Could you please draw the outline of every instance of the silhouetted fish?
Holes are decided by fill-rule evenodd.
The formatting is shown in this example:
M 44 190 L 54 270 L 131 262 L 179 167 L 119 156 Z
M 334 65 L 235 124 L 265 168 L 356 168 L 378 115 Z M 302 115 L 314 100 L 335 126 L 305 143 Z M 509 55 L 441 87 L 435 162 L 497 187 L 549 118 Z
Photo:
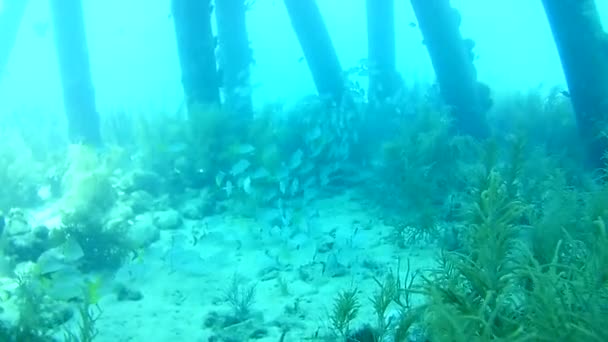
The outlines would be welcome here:
M 242 173 L 246 170 L 248 169 L 251 164 L 247 159 L 242 159 L 231 167 L 230 173 L 232 176 L 236 176 Z

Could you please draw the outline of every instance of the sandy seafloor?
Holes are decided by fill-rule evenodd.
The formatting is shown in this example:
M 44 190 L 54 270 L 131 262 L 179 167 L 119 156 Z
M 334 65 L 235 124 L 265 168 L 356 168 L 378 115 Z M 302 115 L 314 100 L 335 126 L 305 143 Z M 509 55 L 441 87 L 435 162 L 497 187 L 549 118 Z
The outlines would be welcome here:
M 413 246 L 400 249 L 392 240 L 393 228 L 384 225 L 373 205 L 356 191 L 311 202 L 307 209 L 316 214 L 308 221 L 305 230 L 288 238 L 259 222 L 229 212 L 196 220 L 185 220 L 181 228 L 161 231 L 161 238 L 144 251 L 140 256 L 129 261 L 104 286 L 110 288 L 119 281 L 144 295 L 139 301 L 121 301 L 109 290 L 102 294 L 99 304 L 103 311 L 96 325 L 100 333 L 94 341 L 213 341 L 214 336 L 237 341 L 279 341 L 283 331 L 288 330 L 283 341 L 306 341 L 315 334 L 323 335 L 329 332 L 329 317 L 335 296 L 342 290 L 358 288 L 361 308 L 353 327 L 377 322 L 369 299 L 377 288 L 374 277 L 382 278 L 385 273 L 401 264 L 401 275 L 405 274 L 406 265 L 409 258 L 412 271 L 427 269 L 433 265 L 437 250 L 433 247 Z M 228 327 L 219 327 L 214 317 L 230 316 L 232 310 L 223 298 L 236 273 L 245 286 L 256 285 L 255 300 L 248 320 Z M 193 243 L 193 233 L 200 237 L 197 243 Z M 394 314 L 398 307 L 392 307 Z M 258 337 L 249 338 L 253 333 Z

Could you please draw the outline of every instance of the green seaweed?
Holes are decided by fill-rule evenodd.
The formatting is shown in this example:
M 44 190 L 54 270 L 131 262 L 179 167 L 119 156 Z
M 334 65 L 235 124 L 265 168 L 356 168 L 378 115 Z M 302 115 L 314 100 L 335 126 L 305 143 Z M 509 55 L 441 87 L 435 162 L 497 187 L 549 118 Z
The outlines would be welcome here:
M 99 305 L 98 289 L 100 285 L 100 281 L 88 282 L 83 290 L 83 299 L 78 306 L 78 319 L 79 319 L 77 333 L 67 329 L 64 330 L 64 342 L 91 342 L 95 340 L 99 332 L 96 326 L 96 322 L 102 315 L 103 311 Z
M 44 164 L 36 159 L 29 147 L 20 135 L 14 132 L 0 132 L 2 135 L 2 143 L 0 146 L 0 184 L 2 184 L 2 190 L 0 193 L 0 211 L 7 211 L 13 208 L 21 207 L 28 208 L 35 206 L 39 200 L 37 193 L 38 189 L 44 181 Z
M 116 192 L 110 178 L 113 169 L 93 147 L 82 145 L 71 145 L 68 154 L 68 167 L 63 177 L 63 195 L 61 201 L 61 208 L 64 213 L 79 216 L 85 215 L 101 217 L 106 214 L 113 205 L 116 198 Z
M 357 297 L 358 289 L 342 290 L 334 300 L 333 307 L 329 317 L 331 325 L 334 330 L 340 337 L 346 341 L 349 335 L 351 323 L 356 319 L 359 312 L 360 306 L 359 301 Z
M 111 227 L 105 224 L 94 216 L 70 214 L 72 215 L 64 215 L 62 221 L 62 228 L 54 233 L 52 237 L 56 244 L 60 244 L 66 241 L 70 238 L 74 238 L 83 250 L 84 254 L 80 260 L 78 266 L 84 272 L 103 270 L 114 270 L 121 266 L 128 256 L 133 252 L 134 248 L 126 237 L 128 227 L 120 225 Z
M 485 178 L 480 178 L 462 218 L 467 227 L 463 231 L 465 243 L 463 250 L 456 252 L 442 252 L 437 269 L 422 277 L 424 281 L 418 290 L 426 295 L 427 303 L 417 308 L 424 313 L 419 322 L 425 327 L 426 334 L 432 341 L 555 341 L 559 340 L 580 341 L 602 341 L 608 338 L 602 324 L 608 317 L 608 238 L 603 216 L 606 202 L 602 202 L 606 185 L 595 184 L 590 192 L 582 192 L 567 185 L 566 179 L 555 172 L 551 181 L 543 183 L 548 199 L 541 203 L 527 204 L 509 185 L 526 176 L 526 172 L 506 168 L 507 179 L 502 179 L 500 170 L 494 167 L 498 159 L 488 158 L 486 164 L 490 169 Z M 523 217 L 529 217 L 531 221 L 528 227 Z
M 432 242 L 438 239 L 441 235 L 439 224 L 444 215 L 444 208 L 455 192 L 462 191 L 466 186 L 468 175 L 472 172 L 466 166 L 479 152 L 479 144 L 469 137 L 454 135 L 452 131 L 452 123 L 449 118 L 449 110 L 430 103 L 419 104 L 419 111 L 414 118 L 407 118 L 400 122 L 395 136 L 382 146 L 382 163 L 378 172 L 380 188 L 373 188 L 372 196 L 382 195 L 377 200 L 385 212 L 389 224 L 396 228 L 395 243 L 400 246 L 409 245 L 416 241 Z
M 229 304 L 232 310 L 233 319 L 238 323 L 244 321 L 250 317 L 252 308 L 255 302 L 256 292 L 256 285 L 254 284 L 249 285 L 245 283 L 242 277 L 235 273 L 232 278 L 229 286 L 225 290 L 223 300 Z

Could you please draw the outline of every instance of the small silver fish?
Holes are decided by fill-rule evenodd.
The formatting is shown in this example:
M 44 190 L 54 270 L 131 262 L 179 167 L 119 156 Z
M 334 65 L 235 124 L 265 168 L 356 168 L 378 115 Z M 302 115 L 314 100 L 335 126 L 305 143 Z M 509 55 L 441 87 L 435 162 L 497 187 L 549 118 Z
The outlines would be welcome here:
M 70 238 L 59 247 L 64 258 L 64 261 L 69 262 L 74 262 L 78 260 L 84 256 L 84 252 L 82 248 L 75 238 Z
M 306 174 L 313 170 L 315 166 L 315 165 L 313 162 L 309 161 L 306 162 L 305 162 L 301 169 L 298 170 L 299 174 Z
M 215 177 L 216 186 L 221 187 L 226 174 L 224 172 L 220 171 L 219 171 Z
M 320 137 L 321 137 L 322 132 L 319 126 L 315 126 L 315 128 L 311 131 L 308 133 L 307 133 L 305 138 L 307 142 L 312 142 L 316 140 Z
M 239 87 L 234 90 L 235 94 L 241 96 L 248 96 L 251 94 L 252 90 L 252 88 L 250 87 Z
M 338 123 L 338 127 L 341 129 L 344 129 L 346 125 L 345 124 L 344 118 L 345 117 L 341 116 L 340 115 Z
M 277 204 L 276 207 L 282 212 L 283 212 L 285 207 L 284 208 L 284 203 L 282 198 L 280 198 L 277 200 Z
M 230 171 L 230 175 L 235 176 L 239 175 L 248 169 L 251 164 L 247 159 L 241 159 L 240 161 L 233 165 L 233 166 Z
M 313 189 L 309 189 L 303 192 L 303 200 L 306 205 L 318 197 L 318 191 Z
M 350 154 L 350 147 L 348 143 L 341 143 L 338 149 L 338 153 L 337 157 L 341 160 L 346 160 Z
M 254 152 L 255 151 L 255 147 L 250 144 L 241 144 L 236 147 L 236 151 L 240 154 L 250 154 Z
M 177 154 L 186 153 L 184 152 L 188 149 L 188 145 L 186 143 L 182 142 L 176 142 L 167 146 L 166 151 L 172 154 Z
M 65 261 L 63 255 L 55 249 L 51 249 L 41 254 L 37 260 L 37 264 L 39 269 L 40 275 L 45 275 L 57 272 L 64 269 L 71 267 L 69 263 Z
M 280 169 L 277 171 L 276 178 L 281 180 L 289 177 L 289 169 L 284 165 L 282 165 Z
M 292 222 L 293 216 L 292 212 L 289 210 L 285 210 L 282 215 L 281 218 L 282 223 L 283 227 L 288 227 L 290 226 Z
M 312 152 L 310 155 L 311 158 L 315 158 L 319 156 L 323 151 L 326 145 L 324 142 L 318 142 L 314 148 L 313 146 Z
M 331 125 L 334 127 L 338 126 L 338 116 L 337 111 L 332 111 L 331 115 L 330 120 Z
M 298 192 L 299 188 L 299 182 L 298 178 L 294 178 L 294 179 L 291 184 L 290 189 L 290 195 L 293 196 Z
M 329 176 L 332 171 L 328 168 L 330 167 L 327 167 L 321 171 L 319 175 L 320 184 L 325 187 L 328 183 L 329 185 Z
M 259 168 L 255 170 L 251 177 L 253 179 L 257 179 L 266 178 L 270 176 L 270 174 L 265 168 L 261 167 L 259 167 Z
M 282 194 L 285 194 L 286 192 L 287 185 L 287 181 L 288 180 L 284 179 L 279 182 L 279 189 Z
M 233 189 L 233 185 L 231 181 L 229 179 L 226 183 L 225 187 L 223 189 L 225 190 L 227 197 L 230 197 L 232 193 Z
M 277 195 L 276 189 L 275 191 L 269 191 L 265 194 L 262 197 L 263 202 L 266 203 L 270 202 L 273 198 L 274 199 Z
M 251 179 L 248 175 L 243 181 L 243 189 L 246 194 L 250 195 L 252 190 L 251 187 Z
M 303 189 L 306 189 L 313 188 L 317 180 L 316 177 L 312 176 L 309 176 L 304 182 L 302 186 Z
M 335 145 L 331 145 L 329 149 L 328 156 L 332 160 L 337 158 L 339 154 L 338 151 L 338 147 Z
M 38 197 L 43 201 L 45 201 L 52 197 L 51 187 L 50 185 L 46 185 L 40 187 L 37 192 Z
M 290 170 L 292 170 L 298 167 L 299 167 L 302 162 L 303 153 L 301 149 L 297 149 L 293 154 L 290 159 L 289 164 L 288 166 Z

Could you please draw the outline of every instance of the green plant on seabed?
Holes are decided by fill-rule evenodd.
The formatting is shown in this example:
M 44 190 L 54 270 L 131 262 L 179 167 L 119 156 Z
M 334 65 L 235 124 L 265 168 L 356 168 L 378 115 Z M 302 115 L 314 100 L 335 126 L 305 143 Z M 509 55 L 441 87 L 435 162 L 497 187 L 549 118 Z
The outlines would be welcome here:
M 441 231 L 438 225 L 438 218 L 440 214 L 440 209 L 429 204 L 424 206 L 417 210 L 414 216 L 411 220 L 400 217 L 394 219 L 388 220 L 388 223 L 393 226 L 393 238 L 396 245 L 400 248 L 406 248 L 406 247 L 423 243 L 428 244 L 437 240 L 440 236 Z
M 52 237 L 60 243 L 74 237 L 85 253 L 79 267 L 84 271 L 104 269 L 116 269 L 131 251 L 125 235 L 127 226 L 119 224 L 111 225 L 107 223 L 112 209 L 115 204 L 117 193 L 111 181 L 111 176 L 114 166 L 108 156 L 102 158 L 93 148 L 82 145 L 71 145 L 69 153 L 69 167 L 63 178 L 65 193 L 61 201 L 62 215 L 62 229 L 55 230 Z
M 14 207 L 28 207 L 34 205 L 38 199 L 37 191 L 43 180 L 42 164 L 35 160 L 31 150 L 19 135 L 12 132 L 0 132 L 5 134 L 2 139 L 3 143 L 0 147 L 0 184 L 2 184 L 2 191 L 0 191 L 0 210 L 7 211 Z
M 356 318 L 359 312 L 360 306 L 357 296 L 358 289 L 342 290 L 336 298 L 331 312 L 329 318 L 331 325 L 334 330 L 344 341 L 348 341 L 348 338 L 352 321 Z
M 45 310 L 43 304 L 43 300 L 44 294 L 39 283 L 29 275 L 18 275 L 16 279 L 18 287 L 16 292 L 18 300 L 17 302 L 18 306 L 19 318 L 15 327 L 10 330 L 9 334 L 14 341 L 24 341 L 41 342 L 52 341 L 51 337 L 53 328 L 47 318 L 45 318 Z
M 468 212 L 465 251 L 461 253 L 452 252 L 444 254 L 441 266 L 432 278 L 425 278 L 425 285 L 430 304 L 426 312 L 425 323 L 432 339 L 441 341 L 452 336 L 457 340 L 476 336 L 482 339 L 496 339 L 515 338 L 519 332 L 519 326 L 511 319 L 517 310 L 517 304 L 513 299 L 517 294 L 517 281 L 512 275 L 521 263 L 520 247 L 517 240 L 520 227 L 517 223 L 525 207 L 523 204 L 509 197 L 507 188 L 497 171 L 490 170 L 486 179 L 482 179 L 482 186 L 476 193 L 476 197 Z
M 406 273 L 402 278 L 400 272 L 400 262 L 395 273 L 391 270 L 383 279 L 373 278 L 378 287 L 370 299 L 376 320 L 375 325 L 366 325 L 358 329 L 351 329 L 352 323 L 358 316 L 361 305 L 357 297 L 358 289 L 342 290 L 334 300 L 333 308 L 329 316 L 329 322 L 335 334 L 345 341 L 359 342 L 368 341 L 385 341 L 406 342 L 412 333 L 412 328 L 418 320 L 422 312 L 421 307 L 414 307 L 412 296 L 418 293 L 414 288 L 414 284 L 418 276 L 418 272 L 412 272 L 408 258 Z M 395 317 L 391 317 L 387 313 L 390 306 L 396 306 L 399 312 Z
M 387 224 L 395 227 L 394 241 L 400 247 L 422 242 L 429 243 L 437 240 L 443 235 L 439 224 L 447 203 L 446 199 L 453 198 L 453 193 L 464 189 L 467 172 L 464 165 L 477 159 L 480 144 L 467 137 L 453 135 L 447 110 L 430 104 L 420 106 L 420 112 L 412 122 L 410 118 L 402 122 L 395 137 L 383 145 L 382 162 L 378 175 L 383 181 L 379 182 L 381 189 L 373 192 L 383 194 L 379 201 L 388 220 Z
M 62 179 L 64 194 L 61 201 L 61 208 L 64 213 L 73 214 L 77 216 L 95 216 L 101 219 L 113 205 L 117 195 L 111 181 L 111 174 L 113 170 L 113 165 L 109 165 L 108 161 L 98 155 L 94 148 L 83 145 L 71 145 L 69 149 L 68 161 L 69 165 Z
M 465 249 L 461 252 L 444 252 L 437 269 L 432 274 L 423 276 L 424 281 L 421 289 L 428 299 L 423 308 L 422 323 L 430 340 L 437 341 L 606 341 L 608 334 L 603 326 L 608 318 L 608 240 L 604 219 L 593 200 L 594 194 L 585 194 L 586 201 L 577 201 L 579 210 L 549 219 L 540 218 L 541 226 L 534 222 L 532 229 L 540 227 L 545 231 L 561 232 L 547 241 L 543 241 L 544 246 L 541 250 L 535 246 L 541 240 L 521 241 L 522 231 L 521 216 L 528 206 L 514 198 L 515 194 L 496 170 L 491 170 L 483 181 L 466 217 L 467 231 Z M 539 215 L 554 215 L 559 209 L 543 210 Z M 560 199 L 553 205 L 558 206 L 572 203 L 564 200 Z M 571 220 L 578 217 L 578 227 L 573 230 Z M 552 255 L 548 257 L 546 250 L 553 241 Z M 541 261 L 534 255 L 540 251 Z M 575 199 L 581 197 L 575 191 Z M 586 230 L 586 235 L 577 232 Z
M 62 225 L 62 229 L 57 231 L 52 234 L 53 239 L 60 243 L 62 243 L 72 238 L 80 245 L 84 254 L 79 263 L 79 267 L 82 271 L 86 272 L 98 270 L 108 270 L 117 269 L 134 249 L 126 237 L 126 227 L 121 225 L 111 227 L 104 225 L 95 217 L 90 217 L 86 215 L 78 216 L 74 215 L 64 215 Z
M 374 341 L 384 341 L 389 334 L 390 329 L 393 328 L 391 336 L 393 341 L 398 342 L 407 341 L 408 337 L 421 309 L 413 307 L 412 297 L 415 293 L 414 289 L 414 284 L 418 276 L 418 272 L 412 272 L 409 258 L 408 258 L 406 272 L 403 278 L 401 278 L 400 271 L 400 262 L 398 263 L 396 272 L 390 271 L 386 276 L 384 280 L 373 278 L 379 288 L 370 299 L 376 316 L 377 322 L 375 327 L 374 336 Z M 387 315 L 387 310 L 391 304 L 396 304 L 399 311 L 398 320 L 395 326 L 391 327 L 393 323 Z
M 83 292 L 84 294 L 83 300 L 78 307 L 78 317 L 79 321 L 78 326 L 78 331 L 74 332 L 68 329 L 64 330 L 64 342 L 92 342 L 97 336 L 99 332 L 95 325 L 97 321 L 101 316 L 103 312 L 98 303 L 99 297 L 99 292 L 100 281 L 88 282 Z
M 225 291 L 223 299 L 230 305 L 233 311 L 233 317 L 236 321 L 235 323 L 244 321 L 249 318 L 253 304 L 255 303 L 256 289 L 256 284 L 248 285 L 243 282 L 243 278 L 237 274 L 232 277 L 230 285 Z

